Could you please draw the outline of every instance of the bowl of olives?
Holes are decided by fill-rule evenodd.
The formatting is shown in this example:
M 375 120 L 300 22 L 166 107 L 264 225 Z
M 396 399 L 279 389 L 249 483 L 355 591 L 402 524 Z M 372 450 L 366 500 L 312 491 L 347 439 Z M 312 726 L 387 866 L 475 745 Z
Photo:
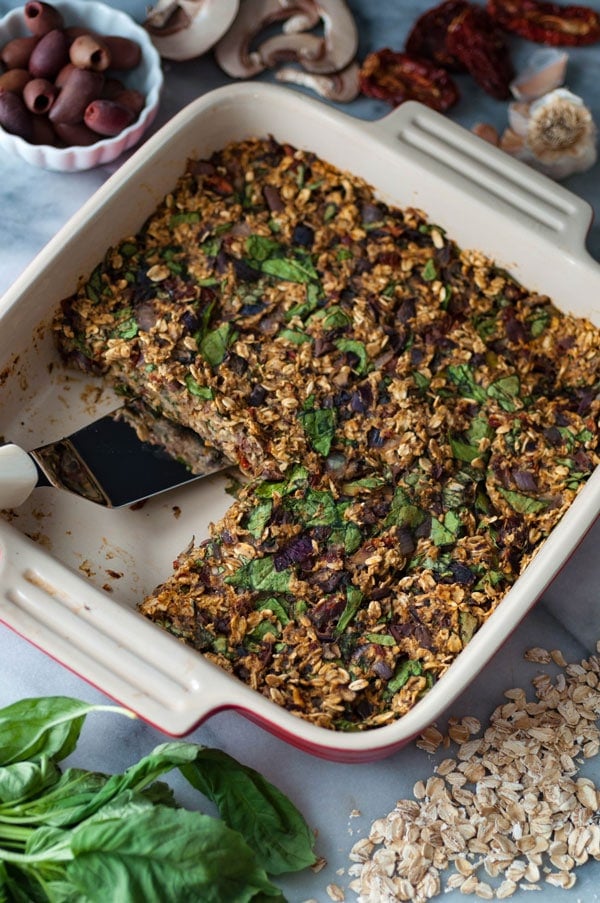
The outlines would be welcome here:
M 163 79 L 160 57 L 145 29 L 125 13 L 95 0 L 58 0 L 52 3 L 30 0 L 12 11 L 0 20 L 0 146 L 35 166 L 64 172 L 85 170 L 111 162 L 138 143 L 154 120 L 158 109 Z

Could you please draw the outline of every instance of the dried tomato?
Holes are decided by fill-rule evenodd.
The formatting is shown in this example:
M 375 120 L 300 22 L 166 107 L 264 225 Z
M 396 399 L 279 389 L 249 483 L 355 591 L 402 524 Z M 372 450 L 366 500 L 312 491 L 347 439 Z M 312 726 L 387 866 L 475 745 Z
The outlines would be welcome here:
M 424 57 L 433 61 L 444 68 L 457 71 L 465 70 L 463 64 L 452 54 L 448 50 L 446 44 L 446 38 L 448 30 L 454 18 L 470 6 L 467 0 L 446 0 L 422 14 L 415 22 L 406 40 L 405 51 L 412 56 Z
M 481 7 L 470 5 L 453 19 L 449 26 L 446 42 L 447 50 L 461 61 L 478 84 L 489 94 L 499 100 L 507 99 L 510 95 L 510 84 L 514 76 L 514 71 L 509 52 L 503 33 L 489 14 Z
M 387 101 L 395 107 L 407 100 L 417 100 L 441 112 L 446 111 L 459 100 L 459 92 L 450 75 L 445 70 L 434 65 L 431 61 L 385 48 L 367 55 L 361 67 L 359 78 L 360 89 L 364 95 Z
M 594 43 L 600 40 L 600 15 L 589 7 L 576 5 L 560 5 L 556 3 L 533 0 L 488 0 L 487 9 L 491 16 L 495 19 L 507 30 L 535 42 L 558 46 L 580 46 Z

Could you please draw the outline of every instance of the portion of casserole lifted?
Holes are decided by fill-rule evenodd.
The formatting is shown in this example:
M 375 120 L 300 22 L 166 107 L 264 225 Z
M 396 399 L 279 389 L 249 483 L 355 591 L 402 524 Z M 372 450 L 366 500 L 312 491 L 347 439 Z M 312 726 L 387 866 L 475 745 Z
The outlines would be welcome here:
M 122 239 L 64 304 L 54 326 L 62 354 L 75 365 L 105 374 L 112 384 L 214 444 L 250 478 L 208 540 L 181 555 L 173 575 L 139 606 L 147 616 L 292 713 L 331 730 L 358 730 L 388 724 L 403 714 L 438 680 L 514 583 L 599 462 L 600 334 L 589 322 L 559 312 L 548 298 L 527 290 L 480 253 L 461 250 L 418 210 L 398 210 L 377 199 L 368 185 L 311 154 L 269 138 L 231 144 L 208 160 L 194 161 L 137 235 Z

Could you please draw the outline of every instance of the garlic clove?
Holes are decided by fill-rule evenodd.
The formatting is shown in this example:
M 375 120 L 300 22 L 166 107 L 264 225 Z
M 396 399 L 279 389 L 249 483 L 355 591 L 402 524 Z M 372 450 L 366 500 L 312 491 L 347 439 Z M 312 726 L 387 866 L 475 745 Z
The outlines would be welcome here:
M 529 122 L 530 104 L 521 102 L 512 102 L 508 108 L 508 119 L 510 128 L 517 134 L 524 138 L 527 134 L 529 126 Z
M 502 136 L 500 147 L 554 179 L 562 179 L 576 172 L 582 172 L 594 165 L 597 159 L 597 130 L 589 110 L 580 98 L 564 88 L 558 88 L 527 105 L 523 105 L 518 115 L 525 118 L 527 126 L 525 133 L 521 131 L 522 121 L 513 115 L 510 128 Z M 519 129 L 515 128 L 513 119 L 518 122 Z
M 508 153 L 521 159 L 523 159 L 523 153 L 525 146 L 525 142 L 524 138 L 509 127 L 503 133 L 500 138 L 499 147 Z
M 161 57 L 176 61 L 188 60 L 201 55 L 211 48 L 225 33 L 231 25 L 238 11 L 239 0 L 158 0 L 157 4 L 149 10 L 144 25 Z
M 537 99 L 562 85 L 565 79 L 568 57 L 567 53 L 552 47 L 545 47 L 537 50 L 532 54 L 526 66 L 510 84 L 510 90 L 517 101 L 531 101 Z
M 498 146 L 500 138 L 499 134 L 496 128 L 491 124 L 483 122 L 479 122 L 472 126 L 471 132 L 476 135 L 488 143 L 494 146 Z

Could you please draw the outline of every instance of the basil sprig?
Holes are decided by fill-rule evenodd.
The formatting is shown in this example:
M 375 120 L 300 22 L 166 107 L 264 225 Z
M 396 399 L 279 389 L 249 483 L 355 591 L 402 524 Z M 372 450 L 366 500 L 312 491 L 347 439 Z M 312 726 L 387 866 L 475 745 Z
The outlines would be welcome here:
M 201 900 L 210 903 L 246 903 L 252 901 L 284 903 L 284 897 L 268 876 L 299 870 L 315 863 L 314 836 L 294 804 L 263 776 L 221 751 L 181 740 L 160 745 L 121 774 L 107 775 L 78 768 L 61 769 L 59 763 L 74 751 L 88 713 L 105 711 L 133 716 L 123 708 L 89 704 L 66 697 L 43 697 L 22 700 L 0 710 L 0 900 L 49 903 L 157 900 L 166 901 Z M 178 807 L 170 787 L 158 779 L 176 768 L 190 783 L 216 805 L 221 818 Z

